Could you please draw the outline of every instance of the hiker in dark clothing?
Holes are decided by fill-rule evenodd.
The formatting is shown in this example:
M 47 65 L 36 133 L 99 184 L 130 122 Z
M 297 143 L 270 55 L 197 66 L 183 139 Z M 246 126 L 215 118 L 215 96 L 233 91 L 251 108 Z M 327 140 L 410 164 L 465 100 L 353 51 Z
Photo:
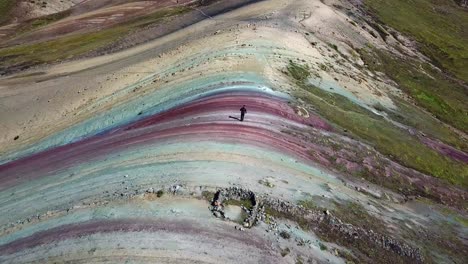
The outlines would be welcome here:
M 247 113 L 247 108 L 246 110 L 245 105 L 242 105 L 244 106 L 240 109 L 241 113 L 241 116 L 240 121 L 243 121 L 244 119 L 245 114 Z

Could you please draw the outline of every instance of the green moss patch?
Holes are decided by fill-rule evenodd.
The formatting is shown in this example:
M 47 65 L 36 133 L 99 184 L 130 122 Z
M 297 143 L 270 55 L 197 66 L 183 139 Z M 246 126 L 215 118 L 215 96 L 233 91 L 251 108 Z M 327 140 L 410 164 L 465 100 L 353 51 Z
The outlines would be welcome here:
M 114 28 L 97 32 L 70 36 L 64 37 L 54 40 L 27 45 L 22 45 L 9 48 L 0 49 L 0 58 L 2 58 L 4 64 L 14 65 L 30 63 L 33 64 L 51 62 L 61 59 L 69 58 L 86 53 L 87 52 L 109 44 L 116 40 L 118 37 L 125 33 L 125 30 L 120 28 Z
M 292 61 L 290 61 L 287 69 L 289 73 L 294 79 L 302 81 L 306 80 L 310 75 L 309 67 L 307 66 L 301 65 L 296 63 Z

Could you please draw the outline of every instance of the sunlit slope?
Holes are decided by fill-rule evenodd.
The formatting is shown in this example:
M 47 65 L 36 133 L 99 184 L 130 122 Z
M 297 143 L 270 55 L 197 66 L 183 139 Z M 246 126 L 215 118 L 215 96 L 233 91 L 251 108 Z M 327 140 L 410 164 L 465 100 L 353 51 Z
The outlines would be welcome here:
M 347 2 L 269 0 L 237 8 L 182 28 L 141 45 L 105 55 L 34 68 L 0 78 L 0 96 L 2 128 L 0 167 L 0 263 L 65 262 L 212 263 L 222 261 L 228 263 L 347 263 L 390 263 L 461 262 L 468 253 L 463 241 L 467 234 L 466 223 L 467 149 L 463 84 L 434 66 L 407 38 L 382 23 L 381 28 L 393 33 L 383 38 L 375 27 L 378 23 Z M 247 109 L 245 121 L 238 120 L 243 104 Z M 438 84 L 436 88 L 428 87 L 429 79 Z M 173 13 L 174 20 L 187 13 Z M 80 50 L 67 46 L 66 53 Z M 117 30 L 127 23 L 106 30 Z

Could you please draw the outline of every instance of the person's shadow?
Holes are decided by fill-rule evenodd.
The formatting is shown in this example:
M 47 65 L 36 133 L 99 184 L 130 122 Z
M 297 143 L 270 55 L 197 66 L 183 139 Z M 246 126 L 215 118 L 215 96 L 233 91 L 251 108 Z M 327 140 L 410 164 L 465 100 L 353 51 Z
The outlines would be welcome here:
M 241 121 L 240 118 L 235 117 L 231 116 L 229 116 L 229 118 L 234 119 L 240 121 Z

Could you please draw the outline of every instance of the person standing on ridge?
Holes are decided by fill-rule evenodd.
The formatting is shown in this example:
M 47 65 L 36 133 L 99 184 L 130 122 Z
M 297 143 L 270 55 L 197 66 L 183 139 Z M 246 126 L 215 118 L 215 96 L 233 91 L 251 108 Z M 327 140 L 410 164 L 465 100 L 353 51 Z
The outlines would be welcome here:
M 244 106 L 240 109 L 241 115 L 240 121 L 243 121 L 244 119 L 245 114 L 247 113 L 247 108 L 246 110 L 245 105 L 242 105 Z

